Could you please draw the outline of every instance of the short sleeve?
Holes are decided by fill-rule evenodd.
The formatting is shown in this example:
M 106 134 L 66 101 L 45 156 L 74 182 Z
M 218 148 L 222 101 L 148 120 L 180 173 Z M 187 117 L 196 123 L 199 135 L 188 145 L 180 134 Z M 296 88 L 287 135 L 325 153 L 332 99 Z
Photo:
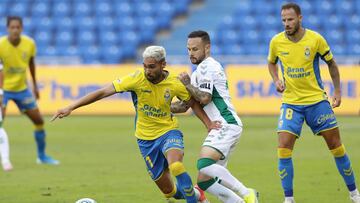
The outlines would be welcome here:
M 276 54 L 276 48 L 275 43 L 276 45 L 274 38 L 270 41 L 269 47 L 268 60 L 268 62 L 275 64 L 277 63 L 278 58 Z
M 134 90 L 135 87 L 137 83 L 138 77 L 140 73 L 139 69 L 138 71 L 137 71 L 133 73 L 118 79 L 116 79 L 112 82 L 114 87 L 117 93 L 118 92 L 124 92 Z
M 184 85 L 180 82 L 181 81 L 177 79 L 176 84 L 177 84 L 176 87 L 176 94 L 175 96 L 179 99 L 183 101 L 189 101 L 191 97 L 191 96 Z
M 327 61 L 331 61 L 329 60 L 333 59 L 333 56 L 330 50 L 330 48 L 328 44 L 324 38 L 320 35 L 319 34 L 318 45 L 318 51 L 317 51 L 321 56 L 322 60 Z
M 200 91 L 205 92 L 212 94 L 213 90 L 214 82 L 212 74 L 212 72 L 208 71 L 207 68 L 201 69 L 201 68 L 197 70 L 197 79 L 198 87 Z

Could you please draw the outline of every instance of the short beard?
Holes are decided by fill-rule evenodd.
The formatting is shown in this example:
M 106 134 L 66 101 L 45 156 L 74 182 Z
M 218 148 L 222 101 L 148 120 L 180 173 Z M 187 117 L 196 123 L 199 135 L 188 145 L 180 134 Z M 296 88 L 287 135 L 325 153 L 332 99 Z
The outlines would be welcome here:
M 295 27 L 293 32 L 286 35 L 291 36 L 292 36 L 296 34 L 299 30 L 299 26 L 300 27 L 298 23 Z

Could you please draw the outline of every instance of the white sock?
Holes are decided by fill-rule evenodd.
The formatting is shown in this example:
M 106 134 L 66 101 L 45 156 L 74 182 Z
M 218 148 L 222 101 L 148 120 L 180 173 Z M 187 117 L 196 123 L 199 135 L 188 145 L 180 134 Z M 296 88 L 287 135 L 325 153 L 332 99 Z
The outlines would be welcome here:
M 354 189 L 356 190 L 350 191 L 350 196 L 352 197 L 358 195 L 360 195 L 358 189 Z
M 4 128 L 0 127 L 0 150 L 1 162 L 4 163 L 10 163 L 9 152 L 9 143 L 7 134 Z
M 294 202 L 294 200 L 295 202 L 294 197 L 285 197 L 285 201 L 288 200 L 286 201 Z
M 231 190 L 224 186 L 220 184 L 217 181 L 209 187 L 206 191 L 207 192 L 211 193 L 224 203 L 242 203 L 244 202 L 241 197 L 240 197 L 235 193 Z
M 218 164 L 212 164 L 212 165 L 205 167 L 200 170 L 200 172 L 205 174 L 209 176 L 214 178 L 217 177 L 221 180 L 221 184 L 238 193 L 242 196 L 244 196 L 248 194 L 250 192 L 247 187 L 246 187 L 237 179 L 230 173 L 228 169 Z

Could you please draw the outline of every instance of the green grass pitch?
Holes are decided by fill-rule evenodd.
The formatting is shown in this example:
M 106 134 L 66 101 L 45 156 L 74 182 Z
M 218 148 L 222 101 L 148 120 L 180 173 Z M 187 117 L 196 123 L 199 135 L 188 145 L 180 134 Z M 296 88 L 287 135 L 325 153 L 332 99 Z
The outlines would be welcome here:
M 11 151 L 11 158 L 15 169 L 8 173 L 0 171 L 1 180 L 0 185 L 1 190 L 0 202 L 9 203 L 72 203 L 83 197 L 90 197 L 101 203 L 138 203 L 145 202 L 158 203 L 165 202 L 163 196 L 148 176 L 133 135 L 133 117 L 104 117 L 96 116 L 90 117 L 74 116 L 51 123 L 47 121 L 46 126 L 48 134 L 48 153 L 61 161 L 61 166 L 47 166 L 35 164 L 36 153 L 34 140 L 32 134 L 32 126 L 26 117 L 7 117 L 4 125 L 10 137 Z M 275 129 L 277 122 L 277 117 L 243 117 L 244 129 L 240 142 L 230 160 L 228 167 L 233 174 L 248 186 L 255 188 L 260 192 L 262 203 L 278 203 L 283 201 L 281 186 L 277 171 L 277 158 L 276 154 L 277 140 Z M 337 171 L 335 163 L 322 138 L 313 136 L 305 125 L 301 139 L 297 142 L 293 156 L 295 169 L 295 197 L 298 202 L 307 203 L 320 202 L 343 203 L 350 202 L 345 184 Z M 185 165 L 194 181 L 196 176 L 196 161 L 199 150 L 206 131 L 200 122 L 194 117 L 180 117 L 180 127 L 185 136 Z M 360 185 L 360 117 L 337 117 L 341 127 L 342 138 L 352 162 L 358 185 Z M 220 202 L 209 195 L 209 199 L 213 202 Z

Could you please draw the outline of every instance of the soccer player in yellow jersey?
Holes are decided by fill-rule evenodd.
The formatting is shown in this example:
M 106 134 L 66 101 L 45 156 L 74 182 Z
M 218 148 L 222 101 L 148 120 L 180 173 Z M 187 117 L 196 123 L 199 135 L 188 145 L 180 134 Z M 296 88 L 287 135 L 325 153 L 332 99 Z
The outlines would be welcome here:
M 0 72 L 0 85 L 1 83 L 4 91 L 2 104 L 3 116 L 5 116 L 7 104 L 9 100 L 13 100 L 21 112 L 25 113 L 31 120 L 35 127 L 34 134 L 37 145 L 37 151 L 38 155 L 37 162 L 41 164 L 49 164 L 56 165 L 60 162 L 46 155 L 45 150 L 45 144 L 46 146 L 45 137 L 46 135 L 43 127 L 44 123 L 43 119 L 37 106 L 35 98 L 39 99 L 39 94 L 35 74 L 35 63 L 36 47 L 34 41 L 29 37 L 21 35 L 23 28 L 22 19 L 17 16 L 11 16 L 7 18 L 7 23 L 8 35 L 0 38 L 0 59 L 4 70 Z M 32 79 L 34 97 L 32 94 L 27 85 L 27 79 L 26 74 L 29 67 Z
M 144 68 L 121 78 L 114 80 L 113 83 L 99 90 L 93 92 L 81 98 L 77 101 L 64 108 L 59 110 L 54 116 L 52 120 L 68 116 L 74 110 L 80 107 L 117 93 L 126 92 L 131 92 L 132 98 L 136 112 L 135 134 L 139 148 L 148 169 L 149 173 L 166 198 L 184 199 L 188 202 L 195 203 L 199 200 L 206 203 L 206 199 L 198 189 L 194 189 L 189 175 L 188 175 L 182 162 L 184 146 L 183 145 L 183 135 L 178 129 L 178 124 L 177 120 L 170 111 L 172 98 L 176 97 L 190 106 L 191 106 L 195 113 L 203 122 L 209 130 L 220 127 L 216 122 L 211 122 L 202 109 L 199 103 L 194 101 L 177 77 L 164 69 L 166 65 L 165 56 L 165 48 L 158 46 L 151 46 L 146 48 L 143 54 L 143 64 Z M 178 185 L 174 185 L 170 174 L 175 175 Z
M 360 196 L 356 186 L 354 175 L 349 158 L 346 153 L 345 148 L 341 141 L 338 125 L 332 108 L 339 107 L 341 102 L 340 81 L 338 67 L 334 59 L 326 40 L 318 33 L 308 29 L 303 28 L 301 24 L 302 20 L 301 9 L 297 4 L 289 3 L 282 6 L 281 12 L 281 16 L 285 31 L 278 34 L 273 37 L 270 43 L 268 59 L 268 68 L 278 92 L 282 92 L 283 96 L 278 126 L 278 156 L 279 160 L 278 167 L 283 189 L 285 196 L 285 203 L 294 203 L 293 192 L 293 175 L 292 152 L 296 139 L 300 138 L 301 130 L 304 120 L 311 129 L 314 135 L 319 135 L 323 137 L 329 149 L 334 156 L 337 167 L 345 182 L 350 193 L 350 199 L 355 203 L 360 203 Z M 335 89 L 331 106 L 329 102 L 321 80 L 319 66 L 319 57 L 327 63 L 329 70 Z M 276 62 L 280 63 L 283 79 L 279 79 Z

